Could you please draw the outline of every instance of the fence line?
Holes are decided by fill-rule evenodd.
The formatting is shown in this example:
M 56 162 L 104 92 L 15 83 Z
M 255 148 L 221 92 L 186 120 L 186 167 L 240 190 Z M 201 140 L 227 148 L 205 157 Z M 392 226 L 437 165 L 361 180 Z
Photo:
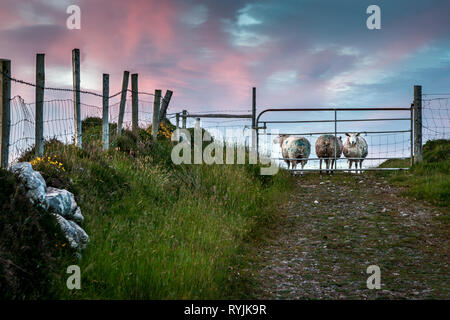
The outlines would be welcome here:
M 7 167 L 9 163 L 17 157 L 19 153 L 36 144 L 35 152 L 38 156 L 44 154 L 43 145 L 44 137 L 48 139 L 50 135 L 68 143 L 68 137 L 72 137 L 77 146 L 82 147 L 82 121 L 89 117 L 96 117 L 103 119 L 101 139 L 105 150 L 109 148 L 109 121 L 117 119 L 117 131 L 120 136 L 123 124 L 128 125 L 128 107 L 127 94 L 131 94 L 131 124 L 134 131 L 140 126 L 152 123 L 158 128 L 160 122 L 166 115 L 173 92 L 168 89 L 164 97 L 157 94 L 158 90 L 152 93 L 139 90 L 137 83 L 137 74 L 132 74 L 132 88 L 128 90 L 128 71 L 125 71 L 121 90 L 113 94 L 109 95 L 109 74 L 103 74 L 103 90 L 102 94 L 80 88 L 80 49 L 73 49 L 72 57 L 73 88 L 61 88 L 45 86 L 45 54 L 36 54 L 36 82 L 34 83 L 20 79 L 11 75 L 11 60 L 0 59 L 0 89 L 1 93 L 0 110 L 1 117 L 0 122 L 1 131 L 0 148 L 0 167 Z M 11 97 L 11 82 L 34 88 L 36 95 L 35 104 L 26 104 L 19 94 Z M 161 108 L 161 118 L 153 119 L 150 123 L 148 115 L 152 115 L 152 112 L 146 111 L 138 97 L 140 95 L 153 96 L 153 101 L 144 103 L 144 107 L 152 104 L 158 107 L 158 116 Z M 73 99 L 56 99 L 44 101 L 45 92 L 73 92 Z M 86 104 L 81 102 L 81 95 L 102 98 L 102 107 Z M 121 95 L 120 103 L 109 105 L 109 100 Z M 110 107 L 112 111 L 118 110 L 117 117 L 108 111 Z
M 74 89 L 45 87 L 44 54 L 38 54 L 36 70 L 41 72 L 40 78 L 36 77 L 36 84 L 12 77 L 10 60 L 0 60 L 0 114 L 1 134 L 0 145 L 1 165 L 6 166 L 18 156 L 41 139 L 56 138 L 66 143 L 74 142 L 79 131 L 79 146 L 82 147 L 82 136 L 88 137 L 81 127 L 81 121 L 94 117 L 103 119 L 102 126 L 103 130 L 99 138 L 107 150 L 109 143 L 109 129 L 111 124 L 117 126 L 119 135 L 122 124 L 129 128 L 148 126 L 154 123 L 156 131 L 161 120 L 176 119 L 176 127 L 186 128 L 188 119 L 196 118 L 194 125 L 200 126 L 200 118 L 208 130 L 217 130 L 219 137 L 225 129 L 241 128 L 243 132 L 251 128 L 266 134 L 267 125 L 322 122 L 335 123 L 334 134 L 342 134 L 344 132 L 336 130 L 336 123 L 358 121 L 369 123 L 374 120 L 382 123 L 393 120 L 406 121 L 414 121 L 415 130 L 361 130 L 366 136 L 373 151 L 369 158 L 376 159 L 393 153 L 398 157 L 402 157 L 411 151 L 411 146 L 415 145 L 414 156 L 420 161 L 422 141 L 450 137 L 450 94 L 422 94 L 420 86 L 415 86 L 414 109 L 414 117 L 374 119 L 370 118 L 359 119 L 309 120 L 292 120 L 284 121 L 270 120 L 256 122 L 256 88 L 252 92 L 252 108 L 240 111 L 229 109 L 224 110 L 198 111 L 191 113 L 187 111 L 167 113 L 173 91 L 167 90 L 163 98 L 160 89 L 152 93 L 139 90 L 137 83 L 137 74 L 132 75 L 132 90 L 128 89 L 128 71 L 123 72 L 122 91 L 109 95 L 109 75 L 104 74 L 103 89 L 102 94 L 86 90 L 81 90 L 77 84 L 79 69 L 77 65 L 77 48 L 73 53 Z M 11 81 L 35 88 L 36 92 L 36 103 L 26 103 L 18 94 L 11 98 Z M 73 99 L 60 99 L 44 100 L 45 91 L 69 92 L 74 94 Z M 102 98 L 102 106 L 80 102 L 81 94 Z M 250 138 L 253 146 L 257 145 L 255 136 L 247 137 L 240 133 L 237 138 L 243 137 L 247 146 Z M 374 110 L 370 108 L 349 108 L 341 111 L 357 111 Z M 139 95 L 153 96 L 153 100 L 140 100 Z M 303 133 L 313 137 L 323 133 L 310 131 Z M 121 95 L 120 101 L 109 105 L 111 99 Z M 410 110 L 407 108 L 384 108 L 391 111 Z M 310 109 L 310 111 L 336 111 L 337 109 Z M 36 154 L 42 154 L 42 148 L 36 147 Z

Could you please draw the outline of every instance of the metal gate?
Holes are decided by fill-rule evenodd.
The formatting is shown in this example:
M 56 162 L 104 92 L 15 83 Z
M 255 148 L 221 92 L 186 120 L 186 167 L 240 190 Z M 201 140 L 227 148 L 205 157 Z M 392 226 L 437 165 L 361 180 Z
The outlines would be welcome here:
M 258 154 L 260 151 L 260 139 L 262 135 L 271 136 L 281 134 L 287 134 L 297 136 L 312 137 L 327 134 L 334 135 L 337 139 L 339 134 L 344 134 L 348 132 L 360 132 L 366 135 L 395 136 L 394 142 L 387 141 L 386 145 L 387 149 L 386 154 L 377 156 L 373 156 L 375 152 L 371 152 L 371 148 L 376 147 L 368 142 L 369 153 L 367 158 L 345 158 L 343 155 L 339 158 L 335 156 L 327 159 L 334 160 L 334 168 L 330 169 L 332 171 L 354 171 L 357 169 L 338 168 L 338 161 L 343 160 L 362 160 L 375 161 L 394 159 L 404 160 L 409 159 L 413 162 L 414 139 L 413 136 L 414 106 L 408 108 L 300 108 L 266 109 L 259 113 L 256 119 L 256 143 Z M 341 130 L 338 126 L 343 123 L 349 128 L 351 123 L 381 123 L 393 126 L 392 130 Z M 292 125 L 296 125 L 296 127 L 303 127 L 310 124 L 322 126 L 318 130 L 312 131 L 303 130 L 299 132 L 288 132 L 272 133 L 267 131 L 273 124 Z M 351 119 L 346 118 L 350 111 L 352 114 L 367 113 L 383 113 L 383 117 L 375 117 Z M 388 170 L 406 170 L 409 168 L 395 168 L 365 167 L 357 170 L 375 171 Z M 270 157 L 274 160 L 305 160 L 318 162 L 321 158 L 311 156 L 313 152 L 312 150 L 308 159 L 288 159 L 281 157 Z M 292 117 L 290 120 L 280 119 L 264 119 L 269 114 L 278 116 L 286 114 Z M 403 147 L 400 157 L 397 148 L 397 136 L 403 137 Z M 306 168 L 304 169 L 290 169 L 293 171 L 318 171 L 320 168 Z M 318 119 L 309 119 L 308 113 L 313 113 L 320 116 Z M 390 151 L 389 144 L 395 144 L 393 153 L 397 156 L 390 156 Z M 323 126 L 333 126 L 335 127 L 327 130 L 320 130 Z M 394 117 L 386 116 L 386 114 L 401 114 L 401 116 Z M 315 150 L 313 143 L 311 143 L 311 149 Z M 331 116 L 326 120 L 326 113 Z M 404 147 L 406 142 L 408 150 Z M 378 146 L 385 145 L 379 143 Z

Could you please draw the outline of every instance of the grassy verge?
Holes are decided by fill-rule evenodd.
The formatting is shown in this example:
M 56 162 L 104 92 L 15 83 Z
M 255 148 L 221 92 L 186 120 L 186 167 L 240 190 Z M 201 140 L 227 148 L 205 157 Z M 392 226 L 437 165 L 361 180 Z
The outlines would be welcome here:
M 283 171 L 272 177 L 261 177 L 257 165 L 173 165 L 170 159 L 171 145 L 167 140 L 162 139 L 155 145 L 144 131 L 136 135 L 126 131 L 123 136 L 113 143 L 113 148 L 108 152 L 102 152 L 97 142 L 93 141 L 82 150 L 53 141 L 45 145 L 45 156 L 64 165 L 57 167 L 43 160 L 35 166 L 43 175 L 49 185 L 67 188 L 73 192 L 85 218 L 84 228 L 91 238 L 91 242 L 79 263 L 82 276 L 82 290 L 67 291 L 64 280 L 60 282 L 58 297 L 65 299 L 219 299 L 235 297 L 245 288 L 245 281 L 238 271 L 243 246 L 249 241 L 257 241 L 259 227 L 273 221 L 277 207 L 284 199 L 293 186 L 290 175 Z M 101 131 L 101 127 L 93 125 L 87 129 L 91 132 Z M 32 161 L 32 152 L 25 154 L 22 160 Z
M 423 162 L 415 164 L 412 166 L 409 172 L 399 172 L 391 175 L 389 181 L 395 185 L 405 187 L 405 194 L 418 199 L 426 200 L 434 204 L 441 206 L 450 206 L 450 140 L 441 140 L 430 140 L 423 146 Z M 407 160 L 389 160 L 383 163 L 380 167 L 409 167 L 409 159 Z

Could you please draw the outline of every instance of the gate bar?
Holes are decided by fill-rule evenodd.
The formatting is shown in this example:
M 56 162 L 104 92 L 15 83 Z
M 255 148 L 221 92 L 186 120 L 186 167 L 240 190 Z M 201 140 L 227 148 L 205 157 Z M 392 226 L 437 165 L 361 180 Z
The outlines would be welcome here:
M 261 121 L 264 123 L 292 123 L 311 123 L 334 122 L 334 120 L 298 120 L 284 121 L 280 120 L 276 121 L 277 120 L 273 121 Z M 339 120 L 335 120 L 338 122 L 353 122 L 370 121 L 384 121 L 405 120 L 411 120 L 411 118 L 384 118 L 382 119 L 359 119 Z
M 365 158 L 350 158 L 342 157 L 340 158 L 336 158 L 336 160 L 386 160 L 390 159 L 403 160 L 410 159 L 407 157 L 391 157 Z M 332 157 L 330 158 L 269 158 L 272 160 L 283 160 L 296 161 L 307 160 L 316 161 L 321 159 L 324 160 L 333 160 L 334 158 Z
M 327 170 L 330 171 L 390 171 L 405 170 L 409 170 L 409 168 L 363 168 L 353 169 L 355 168 L 349 169 L 340 168 L 336 169 L 329 169 Z M 286 170 L 295 172 L 299 171 L 312 172 L 316 171 L 320 171 L 320 169 L 288 169 Z M 327 169 L 323 169 L 322 171 L 326 171 Z
M 330 134 L 334 134 L 334 132 L 307 132 L 303 133 L 266 133 L 261 135 L 264 135 L 312 135 Z M 361 131 L 360 133 L 370 134 L 375 133 L 402 133 L 411 132 L 411 130 L 396 130 L 392 131 Z M 354 132 L 352 131 L 346 131 L 344 132 L 336 132 L 336 134 L 344 134 L 350 132 Z

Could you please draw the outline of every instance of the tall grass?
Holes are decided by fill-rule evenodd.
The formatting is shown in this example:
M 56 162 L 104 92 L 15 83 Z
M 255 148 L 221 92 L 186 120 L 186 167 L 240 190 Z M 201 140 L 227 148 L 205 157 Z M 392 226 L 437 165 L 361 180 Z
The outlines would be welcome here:
M 291 178 L 287 173 L 281 171 L 273 177 L 261 177 L 258 172 L 259 165 L 173 165 L 170 160 L 171 144 L 167 141 L 161 140 L 156 144 L 139 136 L 135 139 L 130 139 L 130 148 L 116 148 L 104 153 L 94 146 L 87 151 L 53 141 L 45 145 L 45 155 L 54 157 L 64 164 L 65 172 L 57 175 L 42 168 L 45 179 L 51 183 L 57 178 L 73 192 L 85 218 L 84 227 L 90 237 L 91 241 L 80 262 L 82 277 L 82 290 L 68 291 L 63 281 L 59 290 L 59 297 L 65 299 L 219 299 L 239 296 L 241 279 L 236 279 L 236 269 L 240 263 L 235 259 L 246 241 L 254 241 L 260 227 L 276 218 L 276 209 L 286 198 L 293 185 Z M 29 160 L 33 157 L 29 152 L 22 160 Z M 125 137 L 134 135 L 128 132 Z
M 400 186 L 406 187 L 405 194 L 418 199 L 426 200 L 441 206 L 450 206 L 450 140 L 438 139 L 440 140 L 429 140 L 423 147 L 423 162 L 415 164 L 410 168 L 409 172 L 400 172 L 392 175 L 390 181 Z M 389 160 L 382 164 L 381 167 L 409 167 L 409 159 L 406 160 Z

